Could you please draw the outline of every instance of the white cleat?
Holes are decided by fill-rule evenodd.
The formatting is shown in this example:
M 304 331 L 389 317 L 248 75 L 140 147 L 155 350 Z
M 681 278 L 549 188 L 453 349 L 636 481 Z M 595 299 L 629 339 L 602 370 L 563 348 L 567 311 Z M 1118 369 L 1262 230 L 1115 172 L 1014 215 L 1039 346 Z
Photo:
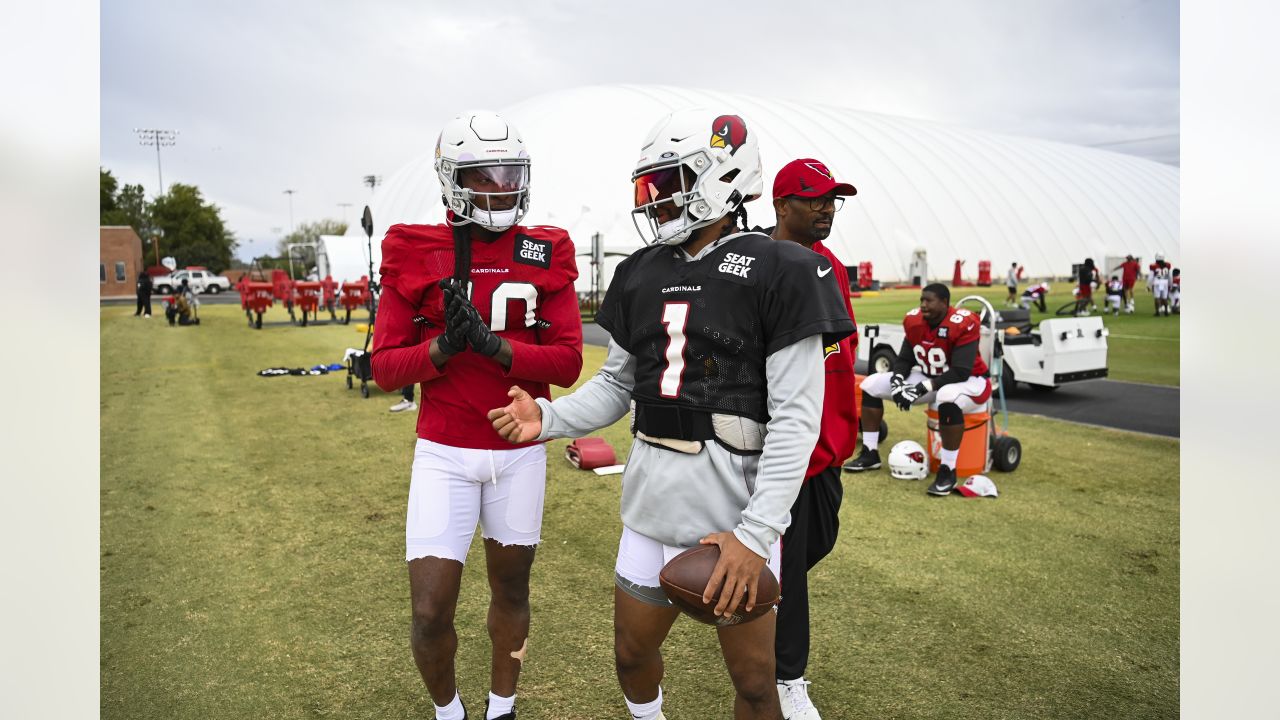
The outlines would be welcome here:
M 388 411 L 396 413 L 415 410 L 419 407 L 416 402 L 407 400 L 401 400 L 401 401 L 390 407 Z
M 821 720 L 819 713 L 810 700 L 807 693 L 807 686 L 812 683 L 802 677 L 791 681 L 778 681 L 777 686 L 778 694 L 784 720 Z

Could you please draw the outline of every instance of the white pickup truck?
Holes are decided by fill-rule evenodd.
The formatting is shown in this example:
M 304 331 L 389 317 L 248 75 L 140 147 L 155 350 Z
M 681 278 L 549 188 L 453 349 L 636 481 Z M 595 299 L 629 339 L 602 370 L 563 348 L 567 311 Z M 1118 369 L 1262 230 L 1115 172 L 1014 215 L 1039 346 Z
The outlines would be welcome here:
M 228 278 L 212 273 L 206 269 L 193 267 L 175 271 L 170 274 L 153 278 L 153 286 L 156 293 L 161 294 L 170 294 L 180 287 L 183 279 L 187 279 L 192 291 L 198 294 L 203 293 L 216 294 L 230 290 L 232 286 Z
M 1034 390 L 1051 391 L 1065 383 L 1107 377 L 1107 338 L 1109 334 L 1100 317 L 1049 318 L 1042 321 L 1037 329 L 1031 329 L 1028 310 L 997 310 L 994 334 L 986 320 L 989 304 L 981 301 L 983 321 L 981 344 L 983 358 L 991 358 L 993 351 L 1003 358 L 1001 377 L 992 379 L 995 386 L 1003 385 L 1007 394 L 1014 390 L 1018 382 L 1025 383 Z M 861 326 L 858 359 L 867 363 L 869 373 L 889 371 L 906 337 L 902 325 L 870 324 Z M 966 301 L 977 296 L 970 296 L 956 302 L 957 308 Z

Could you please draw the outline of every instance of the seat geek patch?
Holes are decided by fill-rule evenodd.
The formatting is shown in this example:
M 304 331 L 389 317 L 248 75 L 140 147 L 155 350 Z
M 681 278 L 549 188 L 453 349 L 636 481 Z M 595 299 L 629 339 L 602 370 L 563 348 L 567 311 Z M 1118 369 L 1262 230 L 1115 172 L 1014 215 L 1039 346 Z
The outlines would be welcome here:
M 517 233 L 515 238 L 513 262 L 536 266 L 545 269 L 549 269 L 551 263 L 550 259 L 552 248 L 552 240 L 541 240 Z
M 755 258 L 731 252 L 724 255 L 716 270 L 724 275 L 726 279 L 745 285 L 754 285 L 755 278 L 753 274 Z

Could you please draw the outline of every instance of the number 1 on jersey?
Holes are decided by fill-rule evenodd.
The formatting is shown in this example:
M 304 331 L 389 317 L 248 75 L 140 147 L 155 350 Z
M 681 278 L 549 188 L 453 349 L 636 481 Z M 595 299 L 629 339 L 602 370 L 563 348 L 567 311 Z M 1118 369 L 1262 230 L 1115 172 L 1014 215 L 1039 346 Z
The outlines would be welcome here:
M 678 398 L 685 364 L 683 353 L 686 343 L 685 331 L 689 312 L 689 302 L 670 302 L 664 304 L 662 322 L 666 327 L 669 340 L 665 355 L 666 366 L 661 375 L 659 392 L 663 398 Z

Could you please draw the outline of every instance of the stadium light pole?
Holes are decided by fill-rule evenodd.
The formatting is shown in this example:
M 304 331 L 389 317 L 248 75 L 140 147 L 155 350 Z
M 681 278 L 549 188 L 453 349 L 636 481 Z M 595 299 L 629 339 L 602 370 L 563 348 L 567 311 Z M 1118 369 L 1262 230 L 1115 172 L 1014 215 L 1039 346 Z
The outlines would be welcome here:
M 176 139 L 179 131 L 175 130 L 148 128 L 133 128 L 139 140 L 139 144 L 143 146 L 155 146 L 157 157 L 158 187 L 155 198 L 159 199 L 164 193 L 164 188 L 162 176 L 161 147 L 171 147 L 176 145 Z M 153 232 L 151 235 L 155 251 L 157 266 L 161 257 L 159 248 L 160 236 L 158 232 Z
M 139 144 L 145 146 L 154 146 L 156 150 L 159 187 L 157 198 L 165 193 L 162 177 L 161 158 L 161 147 L 170 147 L 176 145 L 176 138 L 179 133 L 175 130 L 145 128 L 133 128 L 139 139 Z

